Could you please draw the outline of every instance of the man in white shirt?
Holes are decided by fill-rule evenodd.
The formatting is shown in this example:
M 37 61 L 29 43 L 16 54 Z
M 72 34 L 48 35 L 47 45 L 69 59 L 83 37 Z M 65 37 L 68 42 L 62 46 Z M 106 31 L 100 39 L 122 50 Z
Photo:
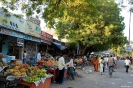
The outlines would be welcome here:
M 128 70 L 131 63 L 128 56 L 127 58 L 126 56 L 126 59 L 124 63 L 126 68 L 126 73 L 128 73 Z
M 26 64 L 27 62 L 27 55 L 26 51 L 24 51 L 23 58 L 23 64 Z
M 70 62 L 69 62 L 65 65 L 68 65 L 68 76 L 70 79 L 70 76 L 73 81 L 75 78 L 74 76 L 75 70 L 73 62 L 73 56 L 68 57 L 70 58 Z
M 63 79 L 64 75 L 64 70 L 66 66 L 64 58 L 65 59 L 66 58 L 66 54 L 63 54 L 62 57 L 59 58 L 58 63 L 59 74 L 57 78 L 56 83 L 62 84 Z
M 40 49 L 37 55 L 37 61 L 41 60 L 42 57 L 41 56 L 42 51 Z

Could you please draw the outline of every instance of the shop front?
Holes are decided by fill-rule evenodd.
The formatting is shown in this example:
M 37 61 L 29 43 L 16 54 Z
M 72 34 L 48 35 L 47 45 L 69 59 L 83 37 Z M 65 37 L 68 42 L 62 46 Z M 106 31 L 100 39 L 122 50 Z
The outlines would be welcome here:
M 34 18 L 31 17 L 26 19 L 25 32 L 26 35 L 24 36 L 25 42 L 24 49 L 27 53 L 28 54 L 27 57 L 28 59 L 32 58 L 36 58 L 38 50 L 40 49 L 38 49 L 38 45 L 39 45 L 41 40 L 40 37 L 41 31 L 40 24 L 40 20 L 38 20 Z
M 18 45 L 17 41 L 19 37 L 22 41 L 23 39 L 23 38 L 25 30 L 25 26 L 26 22 L 23 18 L 19 18 L 17 17 L 13 14 L 9 12 L 7 13 L 11 16 L 7 16 L 7 14 L 6 16 L 7 12 L 4 12 L 0 7 L 0 51 L 5 55 L 9 54 L 11 55 L 15 55 L 16 59 L 21 59 L 22 57 L 22 53 L 23 43 L 22 45 Z
M 40 43 L 41 39 L 39 38 L 34 37 L 29 35 L 25 35 L 24 40 L 25 38 L 24 49 L 27 53 L 28 54 L 27 57 L 28 59 L 32 58 L 36 58 L 38 50 L 38 46 Z
M 1 47 L 0 45 L 1 49 L 1 52 L 5 55 L 15 56 L 16 59 L 22 59 L 22 53 L 23 45 L 24 40 L 23 39 L 23 38 L 24 34 L 22 33 L 7 29 L 3 28 L 0 28 L 1 42 Z M 23 40 L 23 41 L 20 41 L 18 42 L 18 40 L 21 40 L 19 39 Z M 19 43 L 21 42 L 21 45 L 18 45 L 18 43 Z
M 43 31 L 41 31 L 41 45 L 40 43 L 39 47 L 42 51 L 44 55 L 47 55 L 47 53 L 51 54 L 53 53 L 49 52 L 49 48 L 51 47 L 51 43 L 53 40 L 53 35 L 50 34 Z

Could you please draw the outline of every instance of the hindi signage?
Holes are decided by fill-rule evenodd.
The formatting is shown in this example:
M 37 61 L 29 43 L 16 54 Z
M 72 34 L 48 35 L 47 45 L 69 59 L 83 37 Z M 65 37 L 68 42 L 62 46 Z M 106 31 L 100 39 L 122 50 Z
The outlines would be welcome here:
M 18 32 L 23 32 L 24 34 L 25 30 L 25 20 L 23 18 L 19 18 L 15 17 L 12 13 L 7 13 L 11 15 L 8 17 L 6 16 L 7 12 L 6 14 L 3 10 L 0 9 L 0 26 L 11 29 L 11 30 L 20 31 Z
M 41 31 L 41 39 L 44 39 L 48 41 L 53 41 L 53 35 L 50 34 L 43 31 Z
M 29 35 L 40 38 L 41 30 L 40 26 L 33 23 L 27 20 L 26 22 L 25 31 L 26 34 Z
M 3 34 L 16 37 L 20 38 L 24 38 L 24 34 L 22 33 L 17 32 L 12 30 L 6 29 L 1 28 L 0 33 Z

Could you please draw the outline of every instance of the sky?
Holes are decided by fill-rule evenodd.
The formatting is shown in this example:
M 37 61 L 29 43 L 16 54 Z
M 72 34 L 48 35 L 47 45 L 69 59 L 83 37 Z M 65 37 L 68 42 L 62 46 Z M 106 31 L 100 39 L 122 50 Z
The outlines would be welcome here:
M 124 32 L 123 32 L 125 35 L 125 37 L 126 35 L 129 40 L 129 24 L 130 12 L 126 10 L 123 10 L 121 14 L 124 18 L 125 28 Z M 131 17 L 130 30 L 130 40 L 133 41 L 133 13 L 131 13 Z

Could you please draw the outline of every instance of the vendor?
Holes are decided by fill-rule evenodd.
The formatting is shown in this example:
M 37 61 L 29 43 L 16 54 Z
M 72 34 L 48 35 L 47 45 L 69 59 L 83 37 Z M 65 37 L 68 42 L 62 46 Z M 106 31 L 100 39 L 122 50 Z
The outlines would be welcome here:
M 3 61 L 3 55 L 4 54 L 0 53 L 0 65 L 1 67 L 6 66 L 8 65 Z
M 66 55 L 65 52 L 62 56 L 62 57 L 59 58 L 58 62 L 59 66 L 58 64 L 59 73 L 58 76 L 56 80 L 56 83 L 62 84 L 64 75 L 64 70 L 66 66 L 65 61 Z

